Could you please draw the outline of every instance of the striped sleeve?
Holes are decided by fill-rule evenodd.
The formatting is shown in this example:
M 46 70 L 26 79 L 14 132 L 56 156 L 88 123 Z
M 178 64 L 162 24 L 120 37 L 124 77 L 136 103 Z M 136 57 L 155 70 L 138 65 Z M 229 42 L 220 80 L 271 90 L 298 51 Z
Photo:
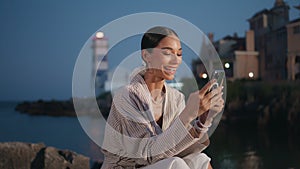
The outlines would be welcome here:
M 114 100 L 114 102 L 108 120 L 103 147 L 105 151 L 106 164 L 109 163 L 113 165 L 117 163 L 123 166 L 145 166 L 156 162 L 162 159 L 175 156 L 179 153 L 195 143 L 198 139 L 194 138 L 178 117 L 177 116 L 167 130 L 158 135 L 153 131 L 153 127 L 145 115 L 138 115 L 142 113 L 147 114 L 146 110 L 139 109 L 146 103 L 142 103 L 135 101 L 134 103 L 127 97 L 123 97 L 122 95 L 118 95 Z M 117 105 L 119 102 L 123 106 Z M 127 108 L 131 107 L 129 112 Z

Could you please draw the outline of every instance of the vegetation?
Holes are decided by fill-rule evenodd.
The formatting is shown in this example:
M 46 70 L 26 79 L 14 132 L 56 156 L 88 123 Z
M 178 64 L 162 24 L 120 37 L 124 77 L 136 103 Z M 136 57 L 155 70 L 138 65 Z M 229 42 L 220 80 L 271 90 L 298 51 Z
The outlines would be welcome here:
M 283 128 L 288 127 L 294 130 L 299 130 L 300 128 L 299 124 L 300 120 L 300 87 L 299 82 L 289 82 L 287 81 L 277 82 L 253 81 L 239 80 L 241 81 L 227 82 L 227 97 L 226 106 L 224 111 L 224 115 L 227 121 L 230 122 L 243 119 L 246 120 L 251 121 L 251 120 L 256 122 L 258 126 L 266 128 Z

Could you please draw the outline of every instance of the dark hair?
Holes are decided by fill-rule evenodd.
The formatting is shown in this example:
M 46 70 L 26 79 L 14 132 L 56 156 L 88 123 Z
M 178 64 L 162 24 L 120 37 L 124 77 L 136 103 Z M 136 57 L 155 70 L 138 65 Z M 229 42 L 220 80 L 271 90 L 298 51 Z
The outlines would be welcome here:
M 177 33 L 173 30 L 169 28 L 161 26 L 158 26 L 151 28 L 145 33 L 144 34 L 141 41 L 141 50 L 145 49 L 149 51 L 150 53 L 152 50 L 152 48 L 154 48 L 158 45 L 161 40 L 167 36 L 174 35 L 177 37 L 178 37 Z

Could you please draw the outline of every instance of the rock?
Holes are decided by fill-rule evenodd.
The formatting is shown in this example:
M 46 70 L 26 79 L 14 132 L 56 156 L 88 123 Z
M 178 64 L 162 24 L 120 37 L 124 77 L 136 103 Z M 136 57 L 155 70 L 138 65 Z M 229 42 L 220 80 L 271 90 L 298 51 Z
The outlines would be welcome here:
M 67 150 L 60 150 L 53 147 L 47 147 L 43 144 L 35 144 L 15 142 L 8 143 L 0 143 L 0 168 L 11 169 L 90 169 L 90 163 L 89 165 L 90 160 L 89 158 L 71 151 Z
M 57 150 L 56 148 L 52 147 L 46 147 L 41 150 L 33 161 L 31 167 L 31 169 L 88 169 L 89 167 L 89 158 L 75 153 L 68 150 Z
M 0 143 L 0 168 L 3 169 L 30 169 L 31 165 L 31 162 L 35 159 L 36 155 L 45 145 L 40 143 L 41 144 L 32 144 L 16 142 L 13 142 L 9 143 Z
M 95 160 L 91 168 L 92 169 L 100 169 L 103 163 L 104 162 L 100 160 L 96 160 L 96 162 Z

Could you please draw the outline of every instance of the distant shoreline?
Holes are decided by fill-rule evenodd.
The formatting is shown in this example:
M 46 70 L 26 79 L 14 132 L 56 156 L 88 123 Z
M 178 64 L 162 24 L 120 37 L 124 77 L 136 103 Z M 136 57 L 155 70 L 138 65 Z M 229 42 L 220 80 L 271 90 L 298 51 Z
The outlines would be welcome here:
M 21 103 L 17 104 L 17 105 L 15 108 L 15 110 L 21 112 L 21 113 L 25 113 L 31 115 L 38 115 L 57 116 L 65 116 L 72 117 L 76 116 L 72 101 L 57 101 L 53 100 L 51 101 L 37 100 L 39 101 L 28 102 L 30 101 L 25 101 Z
M 284 128 L 288 127 L 299 132 L 300 128 L 300 87 L 299 82 L 279 82 L 275 83 L 259 81 L 235 81 L 227 83 L 227 98 L 223 115 L 222 116 L 222 120 L 226 123 L 237 123 L 249 121 L 253 121 L 258 128 L 271 128 L 275 125 L 280 124 L 279 126 Z M 64 101 L 46 101 L 40 100 L 33 102 L 23 102 L 17 105 L 15 109 L 17 111 L 31 115 L 43 115 L 59 117 L 60 116 L 74 117 L 84 115 L 95 115 L 94 113 L 99 111 L 91 109 L 88 99 L 82 99 L 82 111 L 77 111 L 75 112 L 72 100 Z M 108 92 L 97 97 L 98 106 L 104 118 L 107 118 L 110 110 L 112 99 L 110 92 Z
M 82 103 L 81 108 L 82 106 L 82 110 L 77 110 L 75 111 L 72 99 L 63 101 L 53 100 L 48 101 L 42 100 L 41 99 L 36 101 L 25 101 L 21 102 L 16 105 L 15 110 L 21 113 L 22 113 L 35 116 L 48 116 L 59 117 L 63 116 L 68 117 L 74 117 L 88 115 L 95 115 L 98 111 L 90 107 L 94 107 L 89 105 L 90 101 L 89 102 L 90 98 L 86 99 L 76 99 L 78 100 Z M 108 91 L 108 93 L 104 93 L 101 95 L 97 97 L 97 99 L 98 107 L 104 117 L 106 119 L 110 110 L 112 99 L 111 95 Z

